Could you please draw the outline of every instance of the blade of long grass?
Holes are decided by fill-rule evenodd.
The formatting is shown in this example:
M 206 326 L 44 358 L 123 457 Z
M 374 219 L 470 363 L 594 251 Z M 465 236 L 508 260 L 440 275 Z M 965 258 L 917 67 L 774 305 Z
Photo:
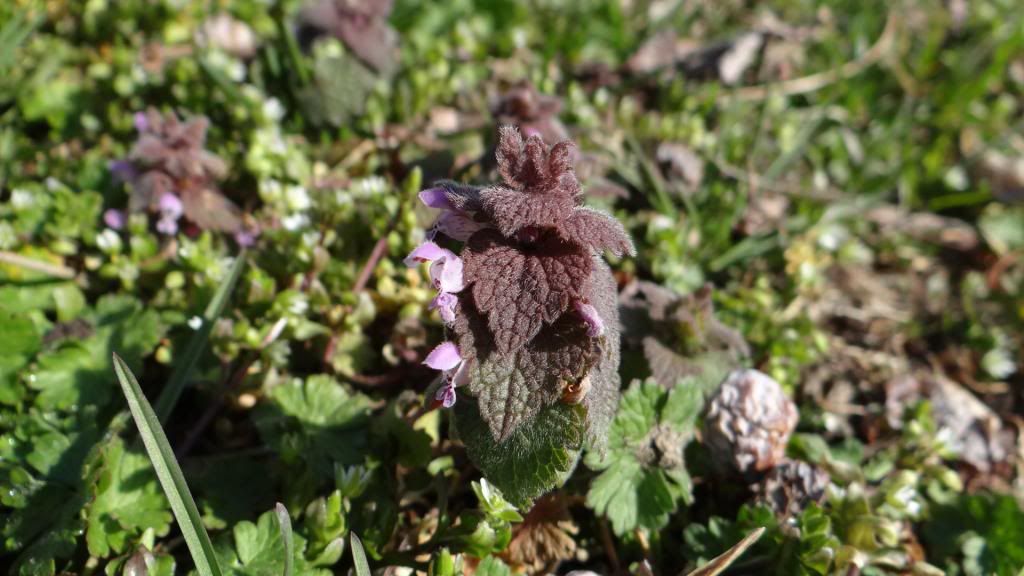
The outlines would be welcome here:
M 351 548 L 356 576 L 371 576 L 371 573 L 362 543 L 358 536 L 353 531 L 351 534 Z
M 294 546 L 292 528 L 289 512 L 282 503 L 276 503 L 275 509 L 284 544 L 285 550 L 284 576 L 292 576 L 294 568 L 293 564 L 294 560 Z
M 721 555 L 713 559 L 707 564 L 689 573 L 687 576 L 716 576 L 726 569 L 763 535 L 765 528 L 761 527 L 752 532 L 738 543 Z
M 243 250 L 236 258 L 225 280 L 220 286 L 207 306 L 202 317 L 202 324 L 190 340 L 180 360 L 176 363 L 175 368 L 155 404 L 155 412 L 161 424 L 165 424 L 179 399 L 187 383 L 194 373 L 196 365 L 207 345 L 212 328 L 222 313 L 245 265 L 245 251 Z
M 216 560 L 212 543 L 202 523 L 200 515 L 186 483 L 180 467 L 152 408 L 146 399 L 134 375 L 122 359 L 115 353 L 113 358 L 116 375 L 127 400 L 129 408 L 161 485 L 169 502 L 200 576 L 221 576 L 221 570 Z

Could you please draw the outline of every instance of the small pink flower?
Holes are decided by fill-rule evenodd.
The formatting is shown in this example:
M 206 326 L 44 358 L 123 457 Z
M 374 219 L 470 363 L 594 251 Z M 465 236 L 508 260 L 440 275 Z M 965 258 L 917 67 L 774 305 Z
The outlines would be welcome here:
M 176 234 L 178 230 L 178 224 L 176 219 L 163 216 L 157 222 L 156 227 L 157 231 L 164 235 L 170 236 Z
M 487 227 L 486 224 L 475 221 L 468 213 L 457 211 L 444 211 L 433 226 L 433 230 L 441 233 L 456 241 L 465 242 L 476 232 Z
M 425 363 L 429 364 L 431 356 L 445 347 L 441 354 L 446 357 L 452 355 L 452 349 L 458 361 L 452 366 L 450 357 L 444 364 L 452 367 L 443 370 L 445 381 L 443 386 L 436 391 L 435 398 L 444 408 L 451 408 L 456 402 L 456 389 L 461 386 L 468 385 L 471 361 L 465 361 L 459 356 L 456 346 L 448 341 L 440 345 L 429 355 Z
M 144 132 L 148 130 L 149 126 L 148 118 L 146 113 L 141 111 L 135 113 L 133 118 L 133 122 L 135 129 L 139 132 Z
M 429 367 L 440 371 L 447 372 L 455 369 L 463 362 L 458 349 L 454 343 L 446 341 L 434 348 L 428 355 L 423 363 Z
M 578 300 L 575 304 L 575 309 L 582 317 L 587 326 L 587 332 L 588 336 L 595 338 L 603 335 L 605 328 L 603 321 L 595 307 L 587 303 Z
M 415 267 L 422 263 L 433 262 L 444 257 L 447 251 L 431 241 L 427 241 L 415 248 L 404 260 L 405 265 L 409 267 Z
M 103 215 L 103 222 L 110 228 L 116 230 L 122 230 L 126 223 L 126 217 L 123 211 L 115 209 L 107 209 Z
M 456 387 L 454 381 L 448 381 L 445 385 L 438 389 L 434 399 L 439 400 L 444 408 L 450 408 L 454 406 L 456 402 Z
M 443 321 L 449 326 L 455 322 L 455 308 L 458 302 L 457 298 L 454 294 L 446 292 L 440 292 L 430 304 L 430 310 L 437 309 Z
M 455 210 L 454 206 L 448 200 L 445 190 L 439 187 L 422 190 L 418 195 L 421 202 L 425 205 L 432 208 L 438 208 L 444 210 Z
M 183 205 L 181 201 L 176 195 L 170 193 L 166 193 L 161 196 L 158 204 L 160 212 L 164 218 L 169 218 L 175 220 L 181 217 L 183 210 Z
M 444 250 L 445 253 L 443 257 L 433 262 L 430 267 L 430 276 L 434 287 L 443 293 L 457 293 L 464 289 L 463 268 L 463 263 L 461 259 L 450 251 Z

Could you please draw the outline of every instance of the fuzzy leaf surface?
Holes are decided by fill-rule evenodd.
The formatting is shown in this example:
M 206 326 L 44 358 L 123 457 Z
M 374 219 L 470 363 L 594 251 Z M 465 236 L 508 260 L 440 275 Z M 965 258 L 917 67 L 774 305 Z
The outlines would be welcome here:
M 581 298 L 583 287 L 592 270 L 592 257 L 576 247 L 553 238 L 542 239 L 532 250 L 526 251 L 494 230 L 484 230 L 471 237 L 463 253 L 465 282 L 472 285 L 471 291 L 476 309 L 487 317 L 487 324 L 499 353 L 505 354 L 520 348 L 537 335 L 545 323 L 552 323 L 567 310 L 573 301 Z
M 553 488 L 562 484 L 574 470 L 584 444 L 586 425 L 584 409 L 581 405 L 554 404 L 541 410 L 529 427 L 519 428 L 503 442 L 495 442 L 486 421 L 482 418 L 475 399 L 467 395 L 460 398 L 455 408 L 458 435 L 466 446 L 469 456 L 487 479 L 498 488 L 509 502 L 521 509 L 527 509 L 535 499 Z

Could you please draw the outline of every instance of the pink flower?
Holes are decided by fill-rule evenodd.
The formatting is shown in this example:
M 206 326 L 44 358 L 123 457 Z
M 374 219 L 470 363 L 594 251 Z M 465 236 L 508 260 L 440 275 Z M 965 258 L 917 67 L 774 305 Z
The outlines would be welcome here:
M 463 272 L 463 263 L 461 259 L 450 251 L 446 250 L 443 257 L 431 263 L 430 270 L 430 276 L 434 287 L 443 293 L 457 293 L 464 289 Z
M 578 300 L 575 304 L 575 309 L 582 317 L 587 326 L 587 332 L 588 336 L 595 338 L 603 335 L 605 328 L 604 323 L 595 307 L 587 303 Z
M 439 345 L 429 354 L 424 362 L 427 366 L 442 371 L 446 382 L 435 394 L 435 399 L 440 402 L 446 408 L 451 408 L 456 403 L 456 388 L 468 384 L 469 380 L 469 369 L 470 363 L 463 360 L 456 345 L 450 342 L 444 342 Z
M 103 215 L 103 222 L 110 228 L 116 230 L 121 230 L 125 225 L 126 221 L 126 217 L 123 211 L 115 209 L 107 209 Z
M 443 321 L 448 325 L 454 324 L 455 319 L 455 307 L 458 302 L 458 298 L 451 293 L 445 292 L 440 292 L 433 300 L 430 305 L 430 310 L 437 309 Z
M 177 219 L 167 217 L 167 216 L 163 216 L 157 221 L 156 228 L 159 233 L 169 236 L 176 234 L 178 230 L 178 226 Z
M 446 408 L 450 408 L 454 406 L 456 402 L 456 387 L 453 380 L 446 382 L 446 384 L 438 389 L 436 394 L 435 399 L 441 402 L 442 406 Z
M 463 274 L 463 264 L 461 259 L 451 251 L 440 247 L 433 242 L 427 241 L 416 248 L 404 259 L 404 263 L 411 268 L 421 263 L 430 262 L 430 277 L 435 288 L 442 292 L 456 293 L 464 289 Z
M 163 217 L 170 218 L 176 220 L 181 217 L 183 210 L 183 205 L 181 201 L 176 195 L 170 193 L 166 193 L 161 196 L 158 205 L 161 213 Z
M 259 231 L 254 229 L 244 229 L 235 233 L 234 237 L 236 242 L 240 247 L 245 248 L 253 246 L 259 235 Z
M 444 257 L 446 250 L 431 241 L 427 241 L 415 248 L 404 260 L 405 265 L 409 267 L 415 267 L 422 263 L 431 262 L 435 261 Z
M 439 216 L 432 229 L 435 232 L 439 232 L 456 241 L 465 242 L 476 232 L 487 227 L 484 223 L 478 222 L 471 217 L 469 213 L 458 211 L 445 211 Z
M 135 113 L 133 118 L 133 122 L 135 129 L 139 132 L 145 132 L 149 127 L 149 123 L 148 118 L 146 113 L 141 111 Z
M 434 348 L 423 362 L 428 367 L 446 372 L 457 368 L 462 361 L 458 348 L 454 343 L 446 341 Z

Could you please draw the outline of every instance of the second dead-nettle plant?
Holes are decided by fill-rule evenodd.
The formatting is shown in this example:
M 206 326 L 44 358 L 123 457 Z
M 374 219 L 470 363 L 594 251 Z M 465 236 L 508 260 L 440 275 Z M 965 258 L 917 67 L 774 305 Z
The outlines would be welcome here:
M 572 169 L 572 142 L 560 142 L 549 148 L 537 134 L 524 140 L 515 127 L 501 128 L 496 158 L 502 183 L 483 187 L 444 182 L 419 194 L 425 205 L 443 210 L 425 243 L 415 249 L 405 261 L 411 266 L 429 261 L 431 278 L 438 293 L 432 303 L 447 326 L 450 339 L 433 350 L 425 362 L 444 373 L 435 401 L 446 407 L 455 407 L 455 427 L 477 466 L 514 501 L 525 503 L 563 481 L 573 469 L 584 445 L 601 446 L 619 398 L 619 331 L 615 281 L 601 254 L 607 251 L 619 256 L 634 253 L 632 242 L 619 222 L 605 213 L 582 206 L 582 191 Z M 450 248 L 461 242 L 459 254 Z

